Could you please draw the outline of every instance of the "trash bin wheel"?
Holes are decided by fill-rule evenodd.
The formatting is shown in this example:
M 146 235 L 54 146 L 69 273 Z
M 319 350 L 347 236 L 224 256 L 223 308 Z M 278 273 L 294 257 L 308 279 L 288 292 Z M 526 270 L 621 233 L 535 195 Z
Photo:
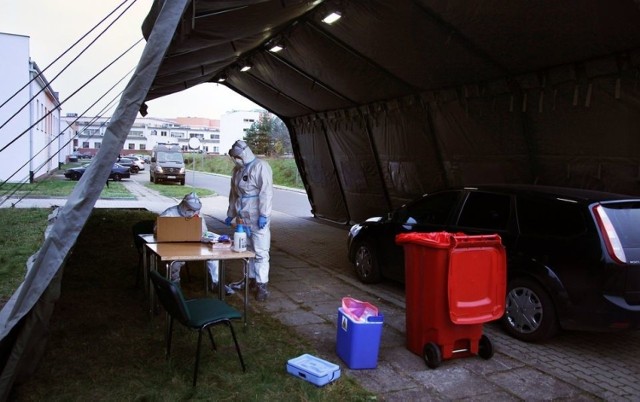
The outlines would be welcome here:
M 423 357 L 428 368 L 434 369 L 438 367 L 442 361 L 442 355 L 440 349 L 437 344 L 433 343 L 434 342 L 430 342 L 425 345 L 423 351 Z
M 491 341 L 490 340 L 487 336 L 483 334 L 480 339 L 479 342 L 479 346 L 478 355 L 482 358 L 486 360 L 490 359 L 493 357 L 494 353 L 494 349 Z

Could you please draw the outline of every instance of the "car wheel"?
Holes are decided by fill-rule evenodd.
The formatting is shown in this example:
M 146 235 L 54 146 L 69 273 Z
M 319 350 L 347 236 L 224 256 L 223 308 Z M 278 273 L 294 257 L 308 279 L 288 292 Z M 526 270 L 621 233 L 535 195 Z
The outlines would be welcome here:
M 185 180 L 184 179 L 180 181 L 180 185 L 183 185 L 184 187 L 185 183 Z
M 80 180 L 81 176 L 82 175 L 78 173 L 74 173 L 71 178 L 72 178 L 72 180 L 76 181 Z
M 547 292 L 536 282 L 532 280 L 524 278 L 520 278 L 514 280 L 509 283 L 507 292 L 505 313 L 501 319 L 503 327 L 507 333 L 517 339 L 527 342 L 540 342 L 551 338 L 558 331 L 558 326 L 557 317 L 553 303 Z
M 423 358 L 427 366 L 432 369 L 437 368 L 441 364 L 442 360 L 442 355 L 440 349 L 437 344 L 432 342 L 428 342 L 430 343 L 425 344 L 423 350 Z
M 120 181 L 122 180 L 122 176 L 119 174 L 117 173 L 113 175 L 113 180 L 116 181 Z
M 130 168 L 130 172 L 134 174 L 137 174 L 139 172 L 139 168 L 136 166 L 131 166 Z
M 381 275 L 379 267 L 378 258 L 373 247 L 367 242 L 362 242 L 357 247 L 354 260 L 356 275 L 361 282 L 370 284 L 380 282 L 381 279 Z

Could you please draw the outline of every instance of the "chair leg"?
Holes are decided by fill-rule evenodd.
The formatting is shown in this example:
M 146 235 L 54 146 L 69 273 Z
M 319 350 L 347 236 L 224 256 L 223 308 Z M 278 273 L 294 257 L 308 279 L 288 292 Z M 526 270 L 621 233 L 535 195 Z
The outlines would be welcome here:
M 211 327 L 207 327 L 207 329 L 212 346 L 213 350 L 217 350 L 217 348 L 211 331 Z
M 196 354 L 195 365 L 194 369 L 193 386 L 194 388 L 196 385 L 198 372 L 200 355 L 200 351 L 202 334 L 202 330 L 201 328 L 198 332 L 198 340 Z
M 142 255 L 140 251 L 139 252 L 139 256 L 138 263 L 136 271 L 136 276 L 135 287 L 138 288 L 140 284 L 141 275 L 143 267 Z
M 168 360 L 170 356 L 172 337 L 173 323 L 173 319 L 171 316 L 169 323 L 169 327 L 167 337 L 166 353 L 166 357 Z
M 238 344 L 234 329 L 230 321 L 228 319 L 226 322 L 231 331 L 232 337 L 234 341 L 236 350 L 240 361 L 243 372 L 246 372 L 245 364 Z

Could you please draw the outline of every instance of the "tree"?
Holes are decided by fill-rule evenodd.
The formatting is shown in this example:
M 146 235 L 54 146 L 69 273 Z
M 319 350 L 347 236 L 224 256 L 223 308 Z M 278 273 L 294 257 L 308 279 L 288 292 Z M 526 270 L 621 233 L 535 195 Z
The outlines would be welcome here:
M 291 142 L 288 130 L 282 120 L 274 116 L 273 117 L 268 113 L 262 113 L 257 121 L 252 124 L 245 134 L 244 139 L 252 150 L 257 154 L 269 156 L 277 156 L 292 152 Z
M 255 154 L 270 156 L 272 152 L 271 142 L 272 122 L 267 113 L 261 113 L 258 121 L 254 122 L 246 132 L 244 138 L 245 141 Z

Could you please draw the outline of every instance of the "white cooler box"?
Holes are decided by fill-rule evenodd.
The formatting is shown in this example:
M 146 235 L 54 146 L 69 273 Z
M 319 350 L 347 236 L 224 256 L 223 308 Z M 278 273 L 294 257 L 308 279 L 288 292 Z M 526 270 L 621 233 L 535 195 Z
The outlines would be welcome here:
M 308 354 L 304 354 L 287 362 L 287 372 L 295 376 L 303 379 L 317 386 L 323 386 L 333 381 L 337 380 L 340 376 L 340 367 L 336 364 L 324 360 Z

